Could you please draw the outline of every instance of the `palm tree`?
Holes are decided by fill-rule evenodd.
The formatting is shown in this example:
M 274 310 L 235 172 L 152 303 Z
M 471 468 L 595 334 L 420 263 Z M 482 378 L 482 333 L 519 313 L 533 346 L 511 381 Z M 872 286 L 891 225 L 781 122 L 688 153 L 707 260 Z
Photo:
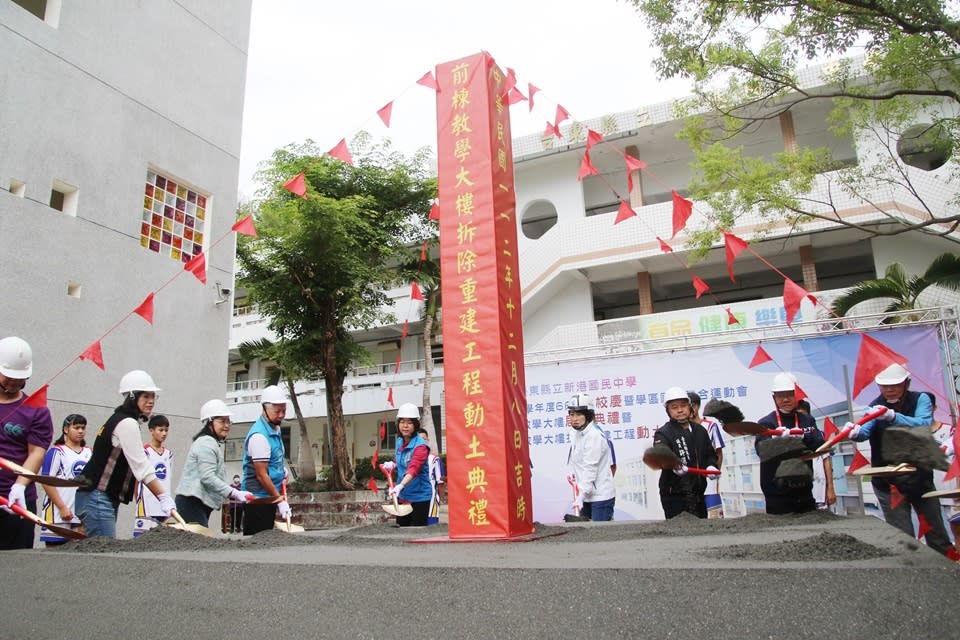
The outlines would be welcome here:
M 268 386 L 281 384 L 281 379 L 287 388 L 289 397 L 293 405 L 299 428 L 300 435 L 297 459 L 298 479 L 311 482 L 316 481 L 317 475 L 316 466 L 304 417 L 296 395 L 294 385 L 298 372 L 284 365 L 286 344 L 282 341 L 275 343 L 265 338 L 252 341 L 246 341 L 238 345 L 238 352 L 244 363 L 248 365 L 254 360 L 269 361 L 275 362 L 278 366 L 270 371 L 266 381 Z
M 845 294 L 833 301 L 832 312 L 839 317 L 846 316 L 854 306 L 866 301 L 885 298 L 891 300 L 890 304 L 885 308 L 885 312 L 908 311 L 917 308 L 920 294 L 928 288 L 935 285 L 955 291 L 960 291 L 960 257 L 956 254 L 948 252 L 937 257 L 923 274 L 908 277 L 902 264 L 895 262 L 888 265 L 883 278 L 864 281 L 853 287 Z M 909 316 L 889 316 L 882 321 L 886 324 L 901 321 Z

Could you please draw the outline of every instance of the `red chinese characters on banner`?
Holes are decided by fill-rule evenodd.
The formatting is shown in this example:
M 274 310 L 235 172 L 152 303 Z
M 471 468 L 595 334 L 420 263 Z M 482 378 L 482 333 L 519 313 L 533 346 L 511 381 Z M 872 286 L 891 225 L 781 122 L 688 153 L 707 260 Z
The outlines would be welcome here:
M 486 54 L 479 54 L 437 66 L 438 164 L 442 292 L 444 302 L 443 331 L 450 538 L 509 538 L 534 532 L 527 427 L 513 163 L 508 106 L 504 100 L 506 77 Z

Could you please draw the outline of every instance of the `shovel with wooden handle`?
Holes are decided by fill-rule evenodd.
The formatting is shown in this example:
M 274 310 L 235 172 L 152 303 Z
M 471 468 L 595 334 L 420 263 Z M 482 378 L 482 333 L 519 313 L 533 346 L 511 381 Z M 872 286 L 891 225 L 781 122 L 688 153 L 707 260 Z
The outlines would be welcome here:
M 662 445 L 654 445 L 646 450 L 643 456 L 643 460 L 646 465 L 652 469 L 657 470 L 673 470 L 680 466 L 681 462 L 674 452 L 667 447 Z M 704 476 L 720 476 L 721 472 L 717 470 L 688 466 L 686 468 L 688 474 Z
M 853 423 L 852 426 L 845 427 L 823 444 L 815 450 L 815 453 L 823 453 L 828 452 L 837 444 L 847 438 L 855 427 L 862 425 L 869 421 L 877 418 L 885 413 L 887 409 L 877 409 L 879 410 L 866 414 Z
M 4 497 L 0 495 L 0 506 L 7 506 L 12 511 L 21 517 L 43 527 L 45 527 L 52 532 L 69 539 L 78 540 L 86 539 L 86 535 L 81 531 L 68 527 L 46 522 L 41 518 L 35 514 L 17 504 L 11 503 Z
M 409 515 L 413 510 L 412 505 L 408 504 L 400 505 L 397 498 L 394 494 L 392 504 L 385 504 L 381 505 L 382 509 L 389 514 L 398 517 Z M 386 475 L 388 482 L 388 486 L 391 490 L 394 487 L 394 483 L 392 475 L 392 471 L 388 472 L 381 464 L 380 466 L 381 471 Z
M 72 479 L 68 479 L 36 473 L 10 460 L 0 457 L 0 467 L 6 469 L 14 474 L 29 478 L 36 483 L 57 487 L 77 487 L 86 485 L 85 480 L 76 478 Z
M 291 523 L 291 513 L 288 511 L 285 517 L 285 521 L 275 521 L 275 525 L 274 528 L 290 533 L 301 533 L 305 531 L 304 527 L 300 525 Z M 282 502 L 286 502 L 288 497 L 286 480 L 282 481 L 281 489 L 282 495 L 279 500 L 276 500 L 276 503 Z
M 571 485 L 574 499 L 573 508 L 574 514 L 564 514 L 564 522 L 577 522 L 588 521 L 588 519 L 580 515 L 580 509 L 577 503 L 579 494 L 579 489 L 576 483 L 576 478 L 573 474 L 567 476 L 567 482 Z
M 170 517 L 174 521 L 170 522 L 169 520 L 163 523 L 165 526 L 179 530 L 194 533 L 208 537 L 213 537 L 212 530 L 205 526 L 198 523 L 187 523 L 177 510 L 173 510 Z

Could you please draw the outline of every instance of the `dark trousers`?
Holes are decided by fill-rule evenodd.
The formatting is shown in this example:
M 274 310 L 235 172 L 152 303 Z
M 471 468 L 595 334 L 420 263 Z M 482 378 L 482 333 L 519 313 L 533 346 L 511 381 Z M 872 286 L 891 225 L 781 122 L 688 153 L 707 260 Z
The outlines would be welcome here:
M 253 535 L 260 532 L 273 529 L 277 510 L 276 505 L 258 505 L 246 504 L 242 506 L 244 511 L 243 520 L 243 535 Z
M 666 519 L 670 519 L 679 515 L 684 512 L 691 513 L 699 518 L 707 519 L 707 511 L 703 495 L 697 496 L 673 495 L 668 495 L 660 494 L 661 502 Z
M 915 492 L 903 493 L 902 498 L 895 508 L 891 506 L 891 493 L 888 486 L 881 488 L 875 483 L 874 490 L 882 509 L 886 522 L 914 538 L 918 535 L 914 528 L 911 511 L 911 507 L 932 528 L 926 533 L 925 538 L 927 545 L 932 549 L 942 554 L 946 555 L 951 546 L 944 523 L 939 498 L 923 498 Z M 931 481 L 923 490 L 935 490 L 934 485 Z
M 181 517 L 188 523 L 196 523 L 207 527 L 209 522 L 209 517 L 212 512 L 212 508 L 203 503 L 200 499 L 194 496 L 176 495 L 175 502 L 177 510 Z
M 804 513 L 816 510 L 817 506 L 816 501 L 813 497 L 812 491 L 801 491 L 801 492 L 785 494 L 764 494 L 767 514 L 778 515 L 797 513 L 795 514 Z
M 402 527 L 411 526 L 427 526 L 428 522 L 428 518 L 431 500 L 420 502 L 414 502 L 410 503 L 413 508 L 412 512 L 405 516 L 398 516 L 396 520 L 397 524 Z
M 33 548 L 34 538 L 34 523 L 14 514 L 0 510 L 0 550 L 29 549 Z M 31 512 L 36 513 L 36 502 L 26 501 L 27 509 Z

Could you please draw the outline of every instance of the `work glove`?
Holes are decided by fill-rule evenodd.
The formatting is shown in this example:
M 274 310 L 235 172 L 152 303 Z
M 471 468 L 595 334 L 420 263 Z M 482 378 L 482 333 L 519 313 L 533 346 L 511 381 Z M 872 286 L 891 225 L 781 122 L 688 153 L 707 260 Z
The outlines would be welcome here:
M 24 509 L 28 509 L 25 500 L 25 485 L 18 483 L 14 483 L 11 487 L 7 498 L 10 506 L 17 505 L 17 504 Z M 3 510 L 13 514 L 12 509 L 7 506 L 2 506 Z
M 707 471 L 713 471 L 717 472 L 716 474 L 711 477 L 717 478 L 720 475 L 719 470 L 716 466 L 711 465 L 706 468 Z
M 277 504 L 277 509 L 278 513 L 281 519 L 285 520 L 293 513 L 287 501 L 283 501 Z
M 852 422 L 848 421 L 843 427 L 844 431 L 845 430 L 850 427 L 851 431 L 849 432 L 848 439 L 855 441 L 862 441 L 861 425 L 857 425 Z
M 380 465 L 381 470 L 388 475 L 392 474 L 396 466 L 394 461 L 386 461 Z
M 247 502 L 252 501 L 255 497 L 251 492 L 234 489 L 231 489 L 230 495 L 230 499 L 239 502 Z
M 688 472 L 688 467 L 685 465 L 681 465 L 673 469 L 673 472 L 678 476 L 685 476 Z
M 896 413 L 893 409 L 886 407 L 882 405 L 876 405 L 869 408 L 868 413 L 871 413 L 875 411 L 882 410 L 885 412 L 875 419 L 879 421 L 884 421 L 891 422 L 895 419 Z
M 787 427 L 781 427 L 778 429 L 779 433 L 778 436 L 773 437 L 796 437 L 791 432 L 791 428 Z
M 158 499 L 161 511 L 164 517 L 169 517 L 176 508 L 173 498 L 167 493 L 162 493 L 156 497 Z
M 399 497 L 399 495 L 403 488 L 400 484 L 396 484 L 389 488 L 388 493 L 388 497 L 393 498 Z
M 584 501 L 582 495 L 578 495 L 573 502 L 572 507 L 575 512 L 579 514 L 579 512 L 583 510 Z

